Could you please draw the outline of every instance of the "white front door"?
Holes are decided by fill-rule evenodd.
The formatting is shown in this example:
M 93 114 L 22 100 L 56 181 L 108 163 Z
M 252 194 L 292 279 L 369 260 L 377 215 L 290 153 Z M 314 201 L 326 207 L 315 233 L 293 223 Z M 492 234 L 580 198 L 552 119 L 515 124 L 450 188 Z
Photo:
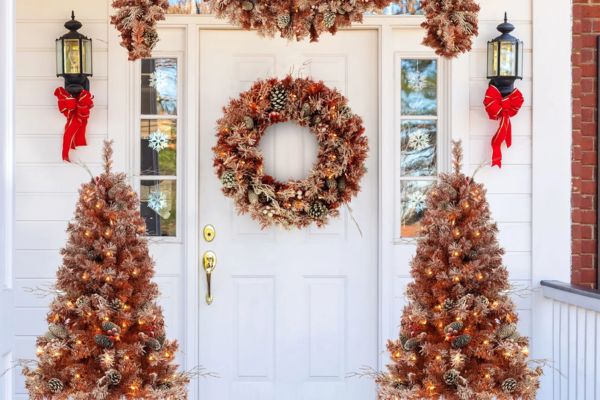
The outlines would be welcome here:
M 207 287 L 203 270 L 201 285 L 199 355 L 201 365 L 219 374 L 219 379 L 201 379 L 200 399 L 209 400 L 363 400 L 375 398 L 375 389 L 371 380 L 346 377 L 364 366 L 377 367 L 378 299 L 377 277 L 378 209 L 378 33 L 373 30 L 340 31 L 335 37 L 324 35 L 318 44 L 265 39 L 252 32 L 232 30 L 216 30 L 200 32 L 200 105 L 199 109 L 200 173 L 200 228 L 209 223 L 216 228 L 216 238 L 210 244 L 202 240 L 200 253 L 210 250 L 217 254 L 217 263 L 212 278 L 213 303 L 208 306 L 204 300 Z M 328 85 L 337 88 L 348 98 L 353 111 L 363 117 L 371 149 L 367 166 L 369 171 L 362 183 L 362 192 L 350 204 L 362 231 L 362 238 L 347 209 L 343 209 L 339 218 L 323 229 L 313 228 L 302 230 L 262 229 L 246 215 L 237 215 L 232 202 L 221 193 L 221 184 L 213 172 L 211 147 L 215 144 L 214 126 L 228 100 L 249 88 L 254 80 L 274 76 L 283 77 L 290 72 L 297 74 L 301 68 L 303 75 L 322 80 Z M 284 124 L 265 136 L 263 146 L 267 166 L 276 177 L 301 177 L 312 165 L 315 142 L 294 124 Z

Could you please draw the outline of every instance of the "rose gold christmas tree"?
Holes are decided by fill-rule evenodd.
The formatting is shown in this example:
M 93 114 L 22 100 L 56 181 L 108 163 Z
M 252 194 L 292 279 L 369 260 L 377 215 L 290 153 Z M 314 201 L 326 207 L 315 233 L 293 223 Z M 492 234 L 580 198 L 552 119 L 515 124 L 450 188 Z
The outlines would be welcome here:
M 502 264 L 503 250 L 498 246 L 496 225 L 491 219 L 483 185 L 475 182 L 460 171 L 462 155 L 459 143 L 454 143 L 454 172 L 442 175 L 426 196 L 428 209 L 423 220 L 423 235 L 418 242 L 417 252 L 411 263 L 414 281 L 409 284 L 407 291 L 409 302 L 403 313 L 399 340 L 387 342 L 392 361 L 387 373 L 377 374 L 380 400 L 435 399 L 454 400 L 535 399 L 541 368 L 529 369 L 528 364 L 528 339 L 519 335 L 515 306 L 507 293 L 509 286 L 507 269 Z
M 166 339 L 162 311 L 155 301 L 159 293 L 156 284 L 151 281 L 154 273 L 154 264 L 148 253 L 148 246 L 144 237 L 145 223 L 138 212 L 138 197 L 126 181 L 126 175 L 111 173 L 111 144 L 106 142 L 104 152 L 105 171 L 101 175 L 81 187 L 74 219 L 68 226 L 68 239 L 66 247 L 62 250 L 63 264 L 58 270 L 56 288 L 59 293 L 52 303 L 47 318 L 49 326 L 47 334 L 37 339 L 37 368 L 25 367 L 26 385 L 31 399 L 77 400 L 156 399 L 185 399 L 189 374 L 177 372 L 174 359 L 178 343 Z

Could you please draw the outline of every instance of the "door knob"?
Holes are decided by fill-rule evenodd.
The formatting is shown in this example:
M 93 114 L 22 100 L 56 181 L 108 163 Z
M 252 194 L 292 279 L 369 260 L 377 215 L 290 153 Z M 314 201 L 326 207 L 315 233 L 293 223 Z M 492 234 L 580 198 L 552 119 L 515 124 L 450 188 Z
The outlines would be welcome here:
M 211 305 L 213 301 L 211 284 L 212 278 L 212 274 L 216 267 L 216 260 L 217 262 L 216 254 L 212 251 L 206 251 L 203 256 L 203 267 L 206 274 L 207 287 L 207 291 L 205 300 L 208 305 Z

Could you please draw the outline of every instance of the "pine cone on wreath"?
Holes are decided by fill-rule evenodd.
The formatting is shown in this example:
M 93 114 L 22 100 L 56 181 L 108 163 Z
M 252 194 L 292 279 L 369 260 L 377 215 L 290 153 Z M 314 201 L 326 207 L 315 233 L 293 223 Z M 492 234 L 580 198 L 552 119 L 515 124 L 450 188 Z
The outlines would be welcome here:
M 221 181 L 224 187 L 228 189 L 234 188 L 236 185 L 236 179 L 235 172 L 230 170 L 224 172 L 221 178 Z
M 315 219 L 319 219 L 325 215 L 327 215 L 326 214 L 328 210 L 326 206 L 321 202 L 319 201 L 315 201 L 317 202 L 312 203 L 308 211 L 308 215 L 312 218 Z
M 506 393 L 513 393 L 517 388 L 517 382 L 516 380 L 512 378 L 507 378 L 501 385 L 502 390 Z
M 450 369 L 444 373 L 443 378 L 444 381 L 447 385 L 452 386 L 456 385 L 458 381 L 458 379 L 460 375 L 459 371 L 458 371 L 454 369 Z
M 56 378 L 53 378 L 49 380 L 47 384 L 48 388 L 52 393 L 56 394 L 62 392 L 64 389 L 64 385 L 62 381 Z
M 427 34 L 423 41 L 423 44 L 433 48 L 437 54 L 449 58 L 455 57 L 462 53 L 470 51 L 472 47 L 473 37 L 478 35 L 478 14 L 480 10 L 480 6 L 473 0 L 423 0 L 422 5 L 426 19 L 421 26 L 427 30 Z
M 280 86 L 279 86 L 272 89 L 270 93 L 269 100 L 270 100 L 271 108 L 275 111 L 280 111 L 284 109 L 287 103 L 288 97 L 288 93 L 286 89 Z

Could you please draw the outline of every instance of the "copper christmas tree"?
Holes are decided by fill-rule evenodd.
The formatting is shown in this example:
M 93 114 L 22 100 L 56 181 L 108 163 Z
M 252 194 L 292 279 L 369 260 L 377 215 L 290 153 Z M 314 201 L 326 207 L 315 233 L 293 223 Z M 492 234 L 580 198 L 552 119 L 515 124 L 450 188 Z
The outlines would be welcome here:
M 147 241 L 144 237 L 145 223 L 138 210 L 138 196 L 127 183 L 125 174 L 111 173 L 111 147 L 107 142 L 104 152 L 105 172 L 82 186 L 73 221 L 68 226 L 68 239 L 66 247 L 62 249 L 63 265 L 58 269 L 56 287 L 58 294 L 51 304 L 47 319 L 49 332 L 37 339 L 37 368 L 25 367 L 26 385 L 31 399 L 75 400 L 160 399 L 185 399 L 189 374 L 178 372 L 173 360 L 178 347 L 176 342 L 166 339 L 162 312 L 155 300 L 159 294 L 157 285 L 151 281 L 154 273 L 154 264 L 148 253 Z
M 111 6 L 117 10 L 115 15 L 111 16 L 111 22 L 121 34 L 121 45 L 126 48 L 129 54 L 129 60 L 135 60 L 141 58 L 151 57 L 152 51 L 158 42 L 159 38 L 156 29 L 156 23 L 161 20 L 165 20 L 165 14 L 169 6 L 169 0 L 114 0 Z
M 529 369 L 528 364 L 528 339 L 519 335 L 517 325 L 518 318 L 514 304 L 509 296 L 508 272 L 502 263 L 503 250 L 499 246 L 496 236 L 498 232 L 497 225 L 491 219 L 483 185 L 475 182 L 460 171 L 461 155 L 460 144 L 454 144 L 454 173 L 441 175 L 438 183 L 428 192 L 427 201 L 428 210 L 423 219 L 423 235 L 418 242 L 417 252 L 411 263 L 413 282 L 408 285 L 407 294 L 409 301 L 403 312 L 399 339 L 387 342 L 392 361 L 387 372 L 377 375 L 380 400 L 437 399 L 452 400 L 535 399 L 541 368 Z

